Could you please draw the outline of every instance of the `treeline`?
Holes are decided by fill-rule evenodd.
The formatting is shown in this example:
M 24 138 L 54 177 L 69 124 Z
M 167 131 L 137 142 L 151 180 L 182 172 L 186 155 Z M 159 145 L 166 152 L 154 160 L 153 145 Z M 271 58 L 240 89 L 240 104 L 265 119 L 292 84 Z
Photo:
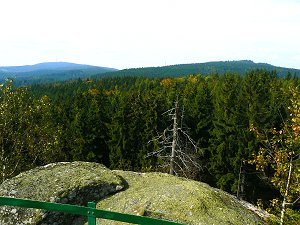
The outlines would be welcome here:
M 292 76 L 300 76 L 300 70 L 287 68 L 279 67 L 264 63 L 255 63 L 249 60 L 241 60 L 239 61 L 221 61 L 201 63 L 187 64 L 182 64 L 165 66 L 157 67 L 133 68 L 120 70 L 112 72 L 100 74 L 95 77 L 99 78 L 116 76 L 123 77 L 131 76 L 146 77 L 161 77 L 159 78 L 168 77 L 176 77 L 185 76 L 193 74 L 200 74 L 204 75 L 215 74 L 234 73 L 238 73 L 244 75 L 251 70 L 261 69 L 269 71 L 274 71 L 275 69 L 279 77 Z
M 14 79 L 14 86 L 27 86 L 37 84 L 43 84 L 47 83 L 64 81 L 74 79 L 80 78 L 85 79 L 95 75 L 108 72 L 115 71 L 116 69 L 79 64 L 64 62 L 49 62 L 45 63 L 41 63 L 33 65 L 17 66 L 0 67 L 0 81 L 1 83 L 8 79 Z
M 242 76 L 238 74 L 209 75 L 209 76 L 196 75 L 174 78 L 142 78 L 138 77 L 108 78 L 96 80 L 79 80 L 53 84 L 37 85 L 30 87 L 26 92 L 27 97 L 22 98 L 24 109 L 18 109 L 20 117 L 29 114 L 32 107 L 40 110 L 27 119 L 31 124 L 22 124 L 28 129 L 17 128 L 12 125 L 10 130 L 19 129 L 20 139 L 25 131 L 37 142 L 33 142 L 30 149 L 25 141 L 22 152 L 17 152 L 22 160 L 18 161 L 18 165 L 11 160 L 11 166 L 6 160 L 6 168 L 12 168 L 5 174 L 11 176 L 30 167 L 56 161 L 71 161 L 78 160 L 99 162 L 112 169 L 118 169 L 140 171 L 166 171 L 160 158 L 146 156 L 159 148 L 158 143 L 151 140 L 166 129 L 172 122 L 169 116 L 164 113 L 174 106 L 174 102 L 178 97 L 179 105 L 184 111 L 183 126 L 188 128 L 188 133 L 200 149 L 197 159 L 202 168 L 189 171 L 188 175 L 195 180 L 200 180 L 232 193 L 236 193 L 242 170 L 244 177 L 243 185 L 245 198 L 255 203 L 257 199 L 270 199 L 279 194 L 271 186 L 267 178 L 257 173 L 254 166 L 247 163 L 259 149 L 260 143 L 250 128 L 254 127 L 260 130 L 281 129 L 285 120 L 289 117 L 288 109 L 290 96 L 288 90 L 290 86 L 298 86 L 300 81 L 296 78 L 278 78 L 276 72 L 270 72 L 263 70 L 253 70 Z M 39 126 L 41 130 L 31 134 L 34 126 Z M 1 93 L 0 104 L 3 104 L 3 93 Z M 38 143 L 41 137 L 45 144 Z M 11 147 L 6 144 L 6 148 Z
M 15 73 L 13 72 L 1 73 L 0 71 L 0 82 L 4 82 L 7 79 L 13 79 L 14 81 L 14 85 L 19 87 L 32 85 L 36 85 L 50 83 L 59 82 L 74 79 L 80 78 L 83 79 L 91 77 L 104 72 L 109 71 L 109 69 L 103 69 L 103 72 L 101 68 L 102 67 L 97 67 L 93 68 L 91 65 L 91 68 L 74 69 L 58 70 L 49 70 L 51 69 L 45 70 L 40 70 L 24 72 L 19 72 Z

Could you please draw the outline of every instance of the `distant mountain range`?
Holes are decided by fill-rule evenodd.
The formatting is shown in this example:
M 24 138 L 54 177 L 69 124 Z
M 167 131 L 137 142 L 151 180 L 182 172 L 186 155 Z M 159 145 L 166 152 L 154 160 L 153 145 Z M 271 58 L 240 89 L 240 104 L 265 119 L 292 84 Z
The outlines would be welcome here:
M 55 81 L 60 81 L 79 78 L 83 78 L 90 77 L 94 75 L 109 72 L 116 71 L 116 69 L 111 68 L 94 66 L 79 64 L 64 62 L 47 62 L 45 63 L 41 63 L 33 65 L 20 66 L 0 67 L 0 80 L 10 79 L 14 79 L 18 83 L 25 84 L 43 83 Z
M 36 64 L 34 65 L 20 66 L 0 67 L 0 82 L 2 82 L 6 79 L 13 79 L 17 85 L 27 85 L 67 80 L 81 78 L 97 78 L 117 76 L 130 76 L 153 77 L 173 77 L 184 76 L 192 74 L 200 74 L 205 75 L 209 74 L 238 73 L 244 75 L 250 70 L 257 69 L 264 69 L 268 71 L 276 71 L 279 77 L 284 77 L 289 73 L 293 76 L 300 77 L 300 70 L 290 68 L 278 67 L 264 63 L 255 63 L 249 60 L 241 60 L 239 61 L 222 61 L 202 63 L 186 64 L 172 65 L 168 66 L 156 67 L 136 68 L 120 70 L 110 68 L 79 64 L 64 62 L 49 62 Z
M 157 77 L 169 77 L 184 76 L 192 74 L 200 74 L 205 75 L 209 74 L 238 73 L 244 76 L 248 71 L 258 69 L 264 69 L 268 71 L 276 71 L 279 77 L 285 77 L 289 72 L 292 76 L 296 76 L 300 77 L 300 70 L 296 69 L 279 67 L 264 63 L 255 63 L 249 60 L 241 60 L 239 61 L 221 61 L 201 63 L 187 64 L 171 65 L 169 66 L 155 67 L 137 68 L 120 70 L 99 75 L 96 77 L 115 76 L 134 76 Z

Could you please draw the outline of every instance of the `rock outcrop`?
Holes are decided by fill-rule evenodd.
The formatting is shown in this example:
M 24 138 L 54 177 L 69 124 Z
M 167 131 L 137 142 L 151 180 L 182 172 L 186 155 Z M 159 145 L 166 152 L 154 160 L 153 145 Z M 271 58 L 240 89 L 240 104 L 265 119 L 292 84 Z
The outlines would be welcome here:
M 115 173 L 122 177 L 127 183 L 127 189 L 121 192 L 115 194 L 101 201 L 97 204 L 97 208 L 124 213 L 154 217 L 192 225 L 212 225 L 227 224 L 242 225 L 265 224 L 266 222 L 261 216 L 268 217 L 267 213 L 249 204 L 245 207 L 245 202 L 240 201 L 235 197 L 221 190 L 211 187 L 207 184 L 173 176 L 167 174 L 157 173 L 137 173 L 125 171 L 115 171 Z M 126 223 L 115 222 L 98 219 L 96 224 L 124 224 Z
M 123 185 L 122 180 L 111 171 L 102 165 L 97 163 L 77 162 L 68 163 L 62 162 L 47 165 L 22 173 L 15 177 L 6 181 L 0 185 L 0 196 L 8 196 L 18 198 L 70 204 L 86 206 L 88 201 L 95 201 L 97 202 L 106 196 L 122 189 Z M 43 210 L 21 208 L 2 206 L 0 209 L 0 225 L 33 224 L 83 224 L 86 218 L 79 218 L 70 214 L 56 213 L 50 213 Z
M 5 182 L 0 185 L 0 196 L 7 196 L 62 203 L 86 206 L 88 201 L 98 201 L 97 208 L 112 211 L 164 219 L 191 225 L 226 224 L 243 225 L 266 224 L 265 219 L 269 215 L 246 202 L 240 201 L 232 195 L 203 183 L 160 173 L 139 173 L 127 171 L 112 171 L 99 164 L 82 162 L 75 162 L 71 163 L 60 163 L 52 164 L 25 172 Z M 42 210 L 30 209 L 2 206 L 0 210 L 0 225 L 19 224 L 43 224 L 60 225 L 83 224 L 87 221 L 86 218 L 75 217 L 68 214 L 46 212 Z M 102 219 L 97 219 L 97 224 L 126 224 Z

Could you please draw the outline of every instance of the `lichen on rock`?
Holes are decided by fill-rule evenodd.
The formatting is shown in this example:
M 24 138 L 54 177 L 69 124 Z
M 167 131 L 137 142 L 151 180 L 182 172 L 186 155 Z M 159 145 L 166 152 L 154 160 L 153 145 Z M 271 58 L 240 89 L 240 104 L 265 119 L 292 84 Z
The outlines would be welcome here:
M 82 205 L 86 206 L 88 201 L 94 201 L 96 202 L 110 194 L 120 191 L 124 186 L 123 181 L 111 171 L 102 165 L 97 163 L 79 162 L 61 162 L 51 164 L 22 173 L 15 177 L 4 182 L 0 186 L 0 196 L 5 196 L 51 202 L 64 203 L 76 205 Z M 72 221 L 82 221 L 87 218 L 79 219 L 74 215 L 59 213 L 47 212 L 37 209 L 29 209 L 16 207 L 2 206 L 0 209 L 0 224 L 8 225 L 13 224 L 68 224 Z M 83 222 L 75 222 L 78 224 Z
M 86 206 L 88 201 L 98 202 L 97 207 L 99 209 L 164 219 L 191 225 L 224 224 L 244 225 L 265 224 L 264 211 L 258 212 L 255 207 L 248 203 L 240 201 L 232 195 L 203 183 L 160 173 L 139 173 L 127 171 L 112 171 L 97 163 L 77 162 L 70 163 L 56 163 L 34 169 L 23 173 L 5 182 L 0 185 L 0 196 L 6 196 L 36 200 Z M 28 224 L 77 225 L 86 223 L 86 217 L 75 217 L 69 214 L 46 212 L 44 210 L 2 206 L 0 210 L 0 225 L 7 225 L 14 224 L 23 225 Z M 128 224 L 119 222 L 101 219 L 97 219 L 97 224 Z
M 233 196 L 221 190 L 211 187 L 207 184 L 173 176 L 167 174 L 157 173 L 138 173 L 122 171 L 116 171 L 114 172 L 127 181 L 127 189 L 102 200 L 97 204 L 97 208 L 107 210 L 131 214 L 140 215 L 164 219 L 191 225 L 226 224 L 246 225 L 249 224 L 265 224 L 265 220 L 252 211 L 243 206 L 239 200 Z M 97 224 L 126 224 L 128 223 L 115 222 L 101 219 L 97 219 Z

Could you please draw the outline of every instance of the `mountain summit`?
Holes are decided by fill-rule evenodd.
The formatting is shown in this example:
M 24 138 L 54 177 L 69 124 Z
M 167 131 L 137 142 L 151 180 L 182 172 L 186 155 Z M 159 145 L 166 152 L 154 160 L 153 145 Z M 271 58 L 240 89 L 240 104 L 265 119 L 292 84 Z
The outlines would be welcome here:
M 44 62 L 46 63 L 41 63 L 33 65 L 18 66 L 0 67 L 0 81 L 9 78 L 13 79 L 24 84 L 40 83 L 40 82 L 44 83 L 54 81 L 61 81 L 70 79 L 83 78 L 90 77 L 94 75 L 109 72 L 116 71 L 116 69 L 106 67 L 102 67 L 80 64 L 71 63 L 67 62 Z
M 250 60 L 240 60 L 238 61 L 220 61 L 200 63 L 186 64 L 171 65 L 167 66 L 156 67 L 134 68 L 121 70 L 103 74 L 102 74 L 97 77 L 102 77 L 107 75 L 112 76 L 133 76 L 156 77 L 173 77 L 184 76 L 194 74 L 200 74 L 204 75 L 213 74 L 236 73 L 243 75 L 245 75 L 248 71 L 258 69 L 263 69 L 269 71 L 276 71 L 279 77 L 285 77 L 288 73 L 292 75 L 300 76 L 300 70 L 289 68 L 280 67 L 274 66 L 270 64 L 264 63 L 256 63 Z

